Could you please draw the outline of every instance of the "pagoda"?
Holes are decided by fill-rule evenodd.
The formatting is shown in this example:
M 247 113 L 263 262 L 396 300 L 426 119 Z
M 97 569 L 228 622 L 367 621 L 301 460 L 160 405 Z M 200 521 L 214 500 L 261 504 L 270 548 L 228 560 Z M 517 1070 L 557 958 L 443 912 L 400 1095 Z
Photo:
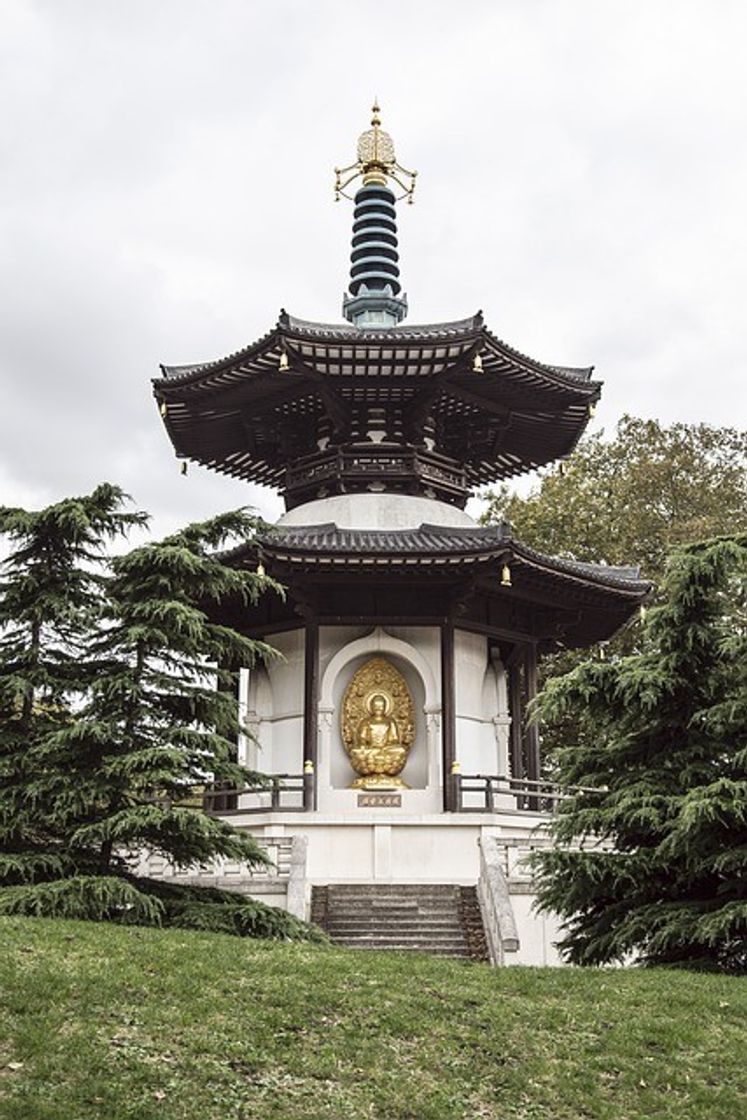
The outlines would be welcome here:
M 285 598 L 268 593 L 252 606 L 226 603 L 221 617 L 236 628 L 270 643 L 283 657 L 240 673 L 240 701 L 247 731 L 239 750 L 243 762 L 274 777 L 272 789 L 212 792 L 208 806 L 263 838 L 299 836 L 307 849 L 303 889 L 341 884 L 476 884 L 486 836 L 518 847 L 541 835 L 557 794 L 542 777 L 538 730 L 524 715 L 536 689 L 541 654 L 605 641 L 634 617 L 651 590 L 638 571 L 547 556 L 515 539 L 509 524 L 482 526 L 464 511 L 468 498 L 481 486 L 523 474 L 571 455 L 602 392 L 592 368 L 544 364 L 508 346 L 487 328 L 481 313 L 453 322 L 406 326 L 407 304 L 400 278 L 396 213 L 397 195 L 412 200 L 416 176 L 400 165 L 375 105 L 370 128 L 359 138 L 356 163 L 336 173 L 336 194 L 345 197 L 356 182 L 350 275 L 341 324 L 312 323 L 282 311 L 274 327 L 258 341 L 227 357 L 195 365 L 163 366 L 153 391 L 178 458 L 281 491 L 287 510 L 272 529 L 230 554 L 230 563 L 266 572 L 286 587 Z M 527 945 L 537 941 L 539 925 L 522 935 Z

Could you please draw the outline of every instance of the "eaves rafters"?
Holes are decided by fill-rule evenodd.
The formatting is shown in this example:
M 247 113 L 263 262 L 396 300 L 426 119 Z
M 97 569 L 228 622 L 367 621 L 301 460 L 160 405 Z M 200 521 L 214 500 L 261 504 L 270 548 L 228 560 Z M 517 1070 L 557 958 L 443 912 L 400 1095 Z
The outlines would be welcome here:
M 275 328 L 255 343 L 221 360 L 194 365 L 162 367 L 163 377 L 154 381 L 154 391 L 177 455 L 245 479 L 276 485 L 288 463 L 288 447 L 298 444 L 298 455 L 314 455 L 317 445 L 316 423 L 326 416 L 332 441 L 342 446 L 366 433 L 366 408 L 385 408 L 390 420 L 413 445 L 423 441 L 425 424 L 433 419 L 437 427 L 435 450 L 462 465 L 471 486 L 505 479 L 571 453 L 586 425 L 591 407 L 599 396 L 600 384 L 591 379 L 592 367 L 578 369 L 544 365 L 510 348 L 485 328 L 481 315 L 451 323 L 363 331 L 346 325 L 313 324 L 282 314 Z M 244 431 L 248 445 L 240 444 Z

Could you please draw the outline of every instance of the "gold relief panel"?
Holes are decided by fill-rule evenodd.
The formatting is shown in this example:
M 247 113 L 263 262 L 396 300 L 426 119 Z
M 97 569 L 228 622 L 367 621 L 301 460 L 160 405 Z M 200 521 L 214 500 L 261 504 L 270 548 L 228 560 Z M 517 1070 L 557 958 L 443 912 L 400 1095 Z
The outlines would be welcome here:
M 386 659 L 376 656 L 360 667 L 353 677 L 344 695 L 341 716 L 342 739 L 352 767 L 357 776 L 351 783 L 351 789 L 396 789 L 409 788 L 400 776 L 415 738 L 414 707 L 406 681 L 400 672 Z

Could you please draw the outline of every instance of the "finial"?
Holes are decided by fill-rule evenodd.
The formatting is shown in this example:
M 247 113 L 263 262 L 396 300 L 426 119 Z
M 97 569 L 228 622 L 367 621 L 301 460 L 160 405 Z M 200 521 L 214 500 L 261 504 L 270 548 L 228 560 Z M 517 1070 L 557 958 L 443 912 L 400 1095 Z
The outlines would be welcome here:
M 381 129 L 380 108 L 376 97 L 372 107 L 371 128 L 360 135 L 357 146 L 357 162 L 345 168 L 335 168 L 335 200 L 342 196 L 352 200 L 353 196 L 345 191 L 358 177 L 362 177 L 364 185 L 371 184 L 386 185 L 388 179 L 393 180 L 403 192 L 399 197 L 413 201 L 417 172 L 409 171 L 399 164 L 396 159 L 394 145 L 390 135 Z

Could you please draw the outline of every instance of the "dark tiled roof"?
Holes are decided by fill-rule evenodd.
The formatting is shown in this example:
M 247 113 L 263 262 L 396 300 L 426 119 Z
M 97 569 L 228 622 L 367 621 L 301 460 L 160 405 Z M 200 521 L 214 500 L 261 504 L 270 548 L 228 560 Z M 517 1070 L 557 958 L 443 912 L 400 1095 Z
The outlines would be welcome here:
M 486 338 L 494 343 L 497 349 L 504 355 L 513 359 L 519 364 L 546 373 L 554 373 L 562 377 L 585 382 L 589 381 L 594 370 L 594 366 L 582 367 L 574 367 L 543 363 L 532 358 L 506 343 L 492 332 L 485 328 L 484 333 Z
M 426 341 L 445 338 L 460 337 L 479 332 L 483 325 L 482 312 L 461 320 L 432 324 L 403 324 L 380 331 L 372 328 L 358 328 L 350 324 L 335 324 L 319 323 L 301 319 L 282 312 L 279 321 L 279 327 L 287 329 L 289 333 L 328 339 L 396 342 L 405 339 L 422 340 Z
M 277 333 L 277 328 L 273 328 L 254 342 L 224 357 L 206 362 L 177 365 L 168 365 L 161 363 L 160 367 L 164 381 L 178 384 L 183 381 L 188 381 L 196 374 L 207 372 L 216 371 L 222 368 L 228 368 L 243 361 L 264 349 Z M 153 384 L 159 384 L 157 378 Z
M 241 363 L 252 357 L 272 341 L 277 341 L 281 336 L 306 338 L 319 343 L 348 342 L 370 344 L 380 343 L 425 342 L 447 341 L 475 336 L 483 327 L 481 312 L 466 319 L 446 323 L 399 326 L 381 331 L 357 328 L 349 324 L 336 324 L 318 323 L 297 318 L 281 311 L 276 327 L 251 344 L 222 358 L 200 363 L 160 366 L 164 380 L 177 383 L 182 380 L 188 380 L 195 374 L 212 372 Z
M 212 372 L 240 364 L 266 348 L 267 344 L 279 341 L 281 336 L 305 338 L 322 344 L 340 342 L 368 344 L 387 343 L 425 343 L 458 340 L 477 340 L 481 332 L 486 342 L 493 343 L 500 356 L 513 360 L 527 369 L 584 382 L 590 380 L 594 367 L 573 367 L 539 362 L 506 343 L 484 326 L 482 311 L 464 319 L 440 323 L 401 325 L 381 331 L 357 328 L 349 324 L 335 324 L 319 323 L 298 318 L 281 311 L 276 327 L 251 344 L 222 358 L 199 363 L 160 366 L 164 381 L 176 383 L 189 380 L 196 374 Z
M 592 369 L 545 365 L 505 345 L 485 328 L 481 314 L 450 323 L 403 326 L 380 332 L 350 326 L 308 323 L 282 313 L 275 328 L 249 347 L 217 362 L 162 367 L 163 378 L 154 381 L 154 391 L 177 455 L 235 477 L 287 490 L 289 465 L 313 482 L 319 464 L 318 429 L 326 424 L 336 431 L 331 446 L 344 448 L 360 442 L 360 410 L 384 408 L 393 442 L 409 447 L 424 445 L 426 424 L 433 425 L 434 451 L 452 461 L 451 466 L 464 473 L 459 483 L 464 490 L 514 476 L 570 454 L 588 423 L 591 405 L 599 398 L 601 384 L 591 378 Z M 346 478 L 346 485 L 354 490 L 359 481 Z M 482 361 L 476 370 L 472 361 L 478 352 Z M 293 501 L 304 499 L 305 493 L 290 495 Z M 434 489 L 437 479 L 421 483 Z
M 274 551 L 323 552 L 353 554 L 375 553 L 380 554 L 461 554 L 466 553 L 491 554 L 496 551 L 505 551 L 506 541 L 510 539 L 510 529 L 505 523 L 488 527 L 445 527 L 423 523 L 417 529 L 381 530 L 339 529 L 334 522 L 311 526 L 287 527 L 280 526 L 262 540 Z
M 518 557 L 530 564 L 535 564 L 539 567 L 578 578 L 590 580 L 595 583 L 641 594 L 650 592 L 653 587 L 652 583 L 641 578 L 640 566 L 616 566 L 579 561 L 569 558 L 548 556 L 514 540 L 513 549 Z
M 355 567 L 365 557 L 391 560 L 394 564 L 407 557 L 451 559 L 455 561 L 486 561 L 502 556 L 534 570 L 643 598 L 652 590 L 652 583 L 640 578 L 640 569 L 632 566 L 611 566 L 548 556 L 513 539 L 509 525 L 504 522 L 494 526 L 450 527 L 422 524 L 416 529 L 392 530 L 341 529 L 334 523 L 306 526 L 278 526 L 259 540 L 261 549 L 280 560 L 311 562 L 334 558 Z M 238 559 L 247 548 L 243 546 L 230 555 Z

